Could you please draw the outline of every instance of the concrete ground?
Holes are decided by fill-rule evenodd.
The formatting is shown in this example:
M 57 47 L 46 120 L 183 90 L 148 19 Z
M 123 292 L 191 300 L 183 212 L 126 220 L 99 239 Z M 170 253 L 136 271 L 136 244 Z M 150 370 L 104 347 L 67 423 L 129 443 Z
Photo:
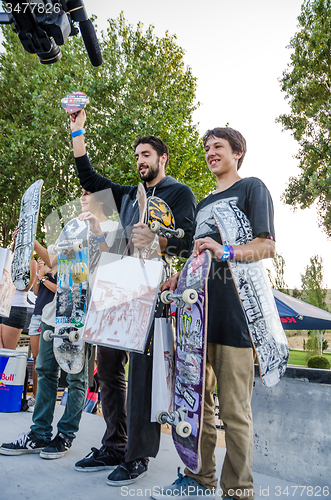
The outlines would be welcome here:
M 148 474 L 142 479 L 127 487 L 111 487 L 106 484 L 106 479 L 109 472 L 105 471 L 89 473 L 81 473 L 74 470 L 74 463 L 84 457 L 90 450 L 92 446 L 100 447 L 100 441 L 104 431 L 104 421 L 100 416 L 83 413 L 80 430 L 69 453 L 61 459 L 55 460 L 45 460 L 36 455 L 8 456 L 0 455 L 0 500 L 72 500 L 99 499 L 97 500 L 143 497 L 149 498 L 152 490 L 161 492 L 161 487 L 171 484 L 176 479 L 178 466 L 183 473 L 183 466 L 176 452 L 170 435 L 162 433 L 160 452 L 155 459 L 151 459 Z M 295 489 L 298 485 L 254 472 L 256 499 L 295 498 L 299 499 L 312 498 L 303 487 Z M 21 413 L 0 413 L 0 443 L 14 441 L 21 432 L 28 432 L 31 424 L 32 413 L 19 412 Z M 222 465 L 226 449 L 217 446 L 216 455 L 218 476 Z M 63 407 L 56 405 L 55 420 L 59 419 L 63 411 Z M 221 493 L 219 489 L 217 498 L 221 498 Z

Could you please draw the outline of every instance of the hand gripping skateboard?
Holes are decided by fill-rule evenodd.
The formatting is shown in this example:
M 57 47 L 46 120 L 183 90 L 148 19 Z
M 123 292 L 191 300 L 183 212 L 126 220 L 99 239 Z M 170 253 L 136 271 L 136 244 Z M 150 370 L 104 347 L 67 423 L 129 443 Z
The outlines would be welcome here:
M 167 203 L 158 197 L 152 196 L 147 199 L 147 223 L 151 231 L 156 234 L 168 238 L 174 237 L 179 238 L 183 238 L 185 233 L 182 228 L 175 229 L 175 222 L 173 214 L 170 208 Z M 167 256 L 167 254 L 162 254 L 163 259 L 167 262 L 167 264 L 171 265 L 171 257 Z
M 24 194 L 21 201 L 21 206 L 18 226 L 19 228 L 15 243 L 12 265 L 11 266 L 11 275 L 13 283 L 18 290 L 25 290 L 29 284 L 30 280 L 30 261 L 33 253 L 36 230 L 39 215 L 40 205 L 40 196 L 43 180 L 38 180 L 29 187 Z
M 170 415 L 165 411 L 157 414 L 156 419 L 160 424 L 169 423 L 172 427 L 172 436 L 177 451 L 184 464 L 194 473 L 198 473 L 201 468 L 201 432 L 203 425 L 204 393 L 205 387 L 205 372 L 207 345 L 207 309 L 208 305 L 207 288 L 207 283 L 211 262 L 211 255 L 208 250 L 195 257 L 191 256 L 186 263 L 178 281 L 177 294 L 172 294 L 168 291 L 163 291 L 161 297 L 164 302 L 174 301 L 177 307 L 176 342 L 175 389 L 174 410 Z
M 169 238 L 172 237 L 183 238 L 185 233 L 181 228 L 175 230 L 175 221 L 171 210 L 167 203 L 158 197 L 154 196 L 147 198 L 143 184 L 139 183 L 136 197 L 139 208 L 139 222 L 147 223 L 152 233 Z M 157 249 L 158 245 L 154 246 L 153 242 L 149 247 L 143 250 L 139 255 L 143 258 L 160 258 L 161 254 L 159 254 Z M 162 254 L 163 259 L 170 267 L 171 263 L 171 258 L 165 254 Z M 138 257 L 138 252 L 135 251 L 134 255 Z
M 54 332 L 47 330 L 43 333 L 45 340 L 54 339 L 53 347 L 55 357 L 62 369 L 68 373 L 78 373 L 83 369 L 85 358 L 85 343 L 82 338 L 82 334 L 87 312 L 89 256 L 88 244 L 89 240 L 89 222 L 73 219 L 63 228 L 58 241 L 49 251 L 58 252 L 58 273 L 56 299 L 56 319 Z
M 73 93 L 68 95 L 61 99 L 61 104 L 64 109 L 71 115 L 77 115 L 89 102 L 89 98 L 82 92 L 75 92 Z
M 262 261 L 254 262 L 228 261 L 229 266 L 246 319 L 252 343 L 256 353 L 259 365 L 261 379 L 264 385 L 271 387 L 277 383 L 285 372 L 289 353 L 288 342 L 280 321 L 271 289 Z M 238 245 L 247 243 L 253 239 L 253 234 L 250 222 L 246 216 L 237 206 L 235 198 L 221 201 L 213 207 L 213 215 L 225 245 Z

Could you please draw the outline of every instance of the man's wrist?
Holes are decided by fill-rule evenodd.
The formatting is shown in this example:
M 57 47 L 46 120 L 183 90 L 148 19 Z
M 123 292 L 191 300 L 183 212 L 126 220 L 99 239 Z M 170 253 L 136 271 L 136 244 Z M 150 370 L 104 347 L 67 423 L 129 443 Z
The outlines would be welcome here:
M 76 130 L 71 132 L 71 135 L 73 138 L 78 136 L 83 135 L 85 134 L 85 130 L 86 129 L 82 128 L 78 130 Z

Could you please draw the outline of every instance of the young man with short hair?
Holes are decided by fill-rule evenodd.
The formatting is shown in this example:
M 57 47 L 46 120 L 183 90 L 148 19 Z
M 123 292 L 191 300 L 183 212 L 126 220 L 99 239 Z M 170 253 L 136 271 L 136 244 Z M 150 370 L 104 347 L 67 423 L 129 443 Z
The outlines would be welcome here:
M 106 424 L 106 429 L 100 449 L 92 448 L 91 453 L 75 464 L 75 469 L 82 472 L 116 468 L 108 477 L 107 484 L 114 486 L 127 485 L 146 475 L 148 467 L 148 457 L 155 457 L 159 449 L 160 429 L 159 424 L 150 422 L 151 381 L 152 369 L 152 357 L 130 352 L 128 392 L 128 434 L 126 416 L 126 384 L 124 367 L 128 359 L 127 352 L 99 345 L 97 359 L 103 414 Z M 186 231 L 183 239 L 159 237 L 159 244 L 161 251 L 169 256 L 187 255 L 195 205 L 195 198 L 190 188 L 180 183 L 165 173 L 169 157 L 167 145 L 160 139 L 154 136 L 143 136 L 136 140 L 134 148 L 138 171 L 145 188 L 147 197 L 155 195 L 165 201 L 172 210 L 176 226 Z M 83 110 L 75 117 L 71 116 L 71 126 L 75 161 L 80 183 L 83 188 L 93 192 L 111 188 L 120 218 L 119 228 L 115 245 L 117 253 L 123 253 L 132 233 L 132 242 L 137 249 L 143 249 L 153 244 L 155 237 L 146 224 L 139 223 L 139 210 L 136 198 L 137 186 L 125 186 L 117 184 L 97 173 L 93 168 L 86 153 L 84 138 L 85 111 Z
M 193 255 L 197 256 L 201 252 L 209 248 L 213 256 L 208 282 L 207 359 L 205 381 L 205 402 L 201 443 L 202 467 L 198 474 L 193 474 L 189 469 L 185 468 L 185 476 L 179 473 L 178 479 L 170 486 L 163 488 L 168 495 L 153 497 L 158 500 L 175 496 L 179 498 L 189 495 L 201 495 L 210 496 L 217 487 L 217 483 L 214 450 L 216 445 L 217 433 L 215 424 L 213 394 L 217 380 L 220 415 L 220 419 L 224 422 L 226 446 L 226 453 L 220 483 L 224 497 L 229 499 L 252 500 L 254 496 L 252 468 L 253 446 L 253 431 L 251 401 L 254 377 L 254 352 L 243 310 L 226 259 L 245 261 L 256 261 L 273 256 L 275 251 L 273 213 L 273 206 L 270 194 L 263 182 L 256 178 L 241 178 L 238 172 L 246 152 L 246 142 L 243 136 L 235 130 L 227 127 L 208 130 L 203 138 L 207 164 L 216 179 L 216 189 L 197 205 L 192 235 Z M 231 200 L 246 216 L 250 222 L 253 232 L 253 240 L 245 244 L 233 246 L 231 257 L 225 253 L 217 226 L 213 216 L 213 208 L 217 203 Z M 163 289 L 175 290 L 180 272 L 163 285 Z

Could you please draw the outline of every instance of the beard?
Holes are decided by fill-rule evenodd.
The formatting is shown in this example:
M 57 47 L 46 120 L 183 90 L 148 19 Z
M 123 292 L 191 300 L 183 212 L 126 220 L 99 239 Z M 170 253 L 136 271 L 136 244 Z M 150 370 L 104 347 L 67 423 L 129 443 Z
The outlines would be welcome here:
M 146 166 L 148 167 L 145 173 L 143 173 L 143 174 L 139 172 L 140 177 L 143 181 L 147 182 L 151 182 L 153 180 L 158 176 L 160 168 L 160 162 L 159 160 L 156 164 L 148 165 Z

